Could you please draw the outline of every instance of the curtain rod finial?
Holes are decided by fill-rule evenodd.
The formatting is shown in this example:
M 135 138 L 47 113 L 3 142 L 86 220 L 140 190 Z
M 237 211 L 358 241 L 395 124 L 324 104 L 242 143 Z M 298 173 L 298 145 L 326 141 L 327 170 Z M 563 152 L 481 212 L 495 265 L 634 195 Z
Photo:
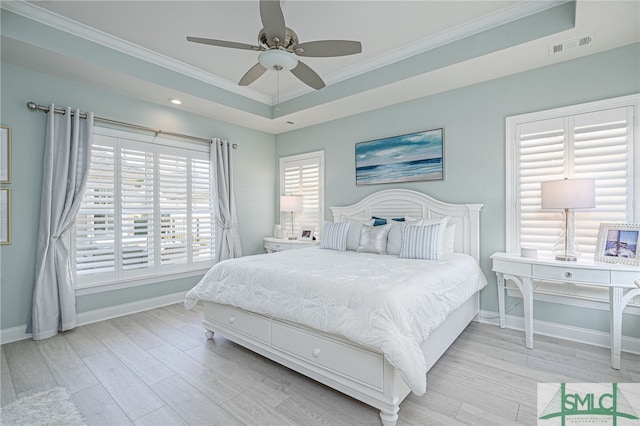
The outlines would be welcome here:
M 28 102 L 27 105 L 28 109 L 32 110 L 36 110 L 38 109 L 38 105 L 34 102 Z

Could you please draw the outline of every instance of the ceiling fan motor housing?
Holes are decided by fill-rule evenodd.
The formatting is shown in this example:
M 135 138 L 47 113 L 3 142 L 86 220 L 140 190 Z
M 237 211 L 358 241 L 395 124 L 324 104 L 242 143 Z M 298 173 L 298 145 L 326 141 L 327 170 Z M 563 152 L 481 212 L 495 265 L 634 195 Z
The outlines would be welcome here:
M 263 28 L 260 32 L 258 36 L 258 42 L 261 47 L 266 50 L 276 48 L 280 48 L 284 49 L 288 51 L 292 51 L 298 42 L 298 38 L 296 33 L 291 29 L 285 26 L 285 40 L 269 39 L 267 34 Z

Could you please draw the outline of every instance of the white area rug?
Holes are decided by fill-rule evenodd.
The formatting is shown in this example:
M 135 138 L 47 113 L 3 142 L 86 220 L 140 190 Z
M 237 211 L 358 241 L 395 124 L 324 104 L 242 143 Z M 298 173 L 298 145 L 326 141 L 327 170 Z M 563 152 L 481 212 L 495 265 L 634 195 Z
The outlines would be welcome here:
M 63 388 L 55 388 L 50 390 L 22 398 L 0 409 L 0 424 L 3 426 L 42 426 L 47 425 L 54 426 L 74 426 L 86 425 L 84 419 L 75 406 L 70 400 L 70 394 Z

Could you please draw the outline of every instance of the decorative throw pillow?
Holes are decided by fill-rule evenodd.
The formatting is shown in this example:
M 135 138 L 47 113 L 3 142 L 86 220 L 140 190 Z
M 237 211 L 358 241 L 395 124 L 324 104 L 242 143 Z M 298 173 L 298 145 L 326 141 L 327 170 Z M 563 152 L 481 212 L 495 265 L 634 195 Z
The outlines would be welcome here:
M 392 220 L 390 223 L 391 228 L 388 235 L 387 242 L 386 253 L 390 255 L 399 255 L 401 247 L 402 231 L 404 227 L 408 224 L 418 225 L 422 224 L 422 219 L 413 218 L 410 220 L 400 221 Z
M 323 249 L 328 249 L 340 251 L 345 251 L 348 232 L 350 224 L 346 222 L 342 223 L 325 222 L 323 227 L 320 248 Z
M 380 217 L 372 216 L 372 218 L 374 221 L 373 225 L 376 226 L 386 225 L 389 221 L 389 219 Z M 392 218 L 391 220 L 393 221 L 402 222 L 406 221 L 404 217 L 399 217 L 397 218 Z
M 444 231 L 447 222 L 440 222 L 428 225 L 408 225 L 404 227 L 402 235 L 402 241 L 400 255 L 401 258 L 431 260 L 438 260 L 442 254 L 441 235 Z
M 387 237 L 392 225 L 373 226 L 373 225 L 365 224 L 362 227 L 359 245 L 357 251 L 360 253 L 369 253 L 386 254 Z
M 349 224 L 349 228 L 346 246 L 346 250 L 356 251 L 359 246 L 361 230 L 364 224 L 372 225 L 374 221 L 373 219 L 363 218 L 356 218 L 346 217 L 344 222 Z
M 443 253 L 447 254 L 448 253 L 454 253 L 455 249 L 455 238 L 456 224 L 455 223 L 447 225 L 444 234 L 443 249 Z

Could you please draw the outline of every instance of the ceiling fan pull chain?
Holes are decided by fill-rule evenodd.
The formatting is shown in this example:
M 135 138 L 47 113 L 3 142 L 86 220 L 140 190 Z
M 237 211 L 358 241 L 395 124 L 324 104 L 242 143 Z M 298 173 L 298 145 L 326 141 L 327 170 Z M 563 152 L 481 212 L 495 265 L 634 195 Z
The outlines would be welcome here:
M 276 71 L 277 75 L 277 82 L 276 101 L 276 106 L 275 110 L 278 111 L 280 110 L 279 103 L 279 84 L 280 70 L 278 70 Z

